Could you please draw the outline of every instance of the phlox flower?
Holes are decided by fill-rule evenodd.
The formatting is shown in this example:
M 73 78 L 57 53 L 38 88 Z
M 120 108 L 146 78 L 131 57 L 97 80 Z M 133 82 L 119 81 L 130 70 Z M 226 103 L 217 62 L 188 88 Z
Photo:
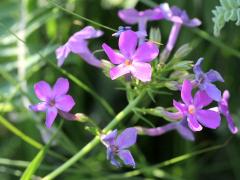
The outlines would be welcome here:
M 175 6 L 171 7 L 169 7 L 168 3 L 164 3 L 157 7 L 156 6 L 155 11 L 159 9 L 159 11 L 161 11 L 165 19 L 169 20 L 169 21 L 173 22 L 173 24 L 168 40 L 166 47 L 163 54 L 165 55 L 163 56 L 168 56 L 174 47 L 176 43 L 179 33 L 181 29 L 182 25 L 189 27 L 195 27 L 201 25 L 201 21 L 200 20 L 196 18 L 190 19 L 188 15 L 185 10 L 181 10 L 181 9 Z
M 206 92 L 201 90 L 196 93 L 194 97 L 192 97 L 192 91 L 193 87 L 190 81 L 188 80 L 184 80 L 181 92 L 181 97 L 184 103 L 182 103 L 175 101 L 173 103 L 175 107 L 178 111 L 182 113 L 183 116 L 187 118 L 188 124 L 190 128 L 194 131 L 201 131 L 202 129 L 202 125 L 208 128 L 215 129 L 220 125 L 221 118 L 219 113 L 212 110 L 206 110 L 202 108 L 208 105 L 212 102 L 212 99 L 208 96 Z
M 134 128 L 126 128 L 121 134 L 117 136 L 117 130 L 115 130 L 108 134 L 103 136 L 101 139 L 103 143 L 107 148 L 107 160 L 110 160 L 111 164 L 115 166 L 120 167 L 121 165 L 121 163 L 115 159 L 116 154 L 121 160 L 122 160 L 125 165 L 129 165 L 133 167 L 134 169 L 135 165 L 135 162 L 130 151 L 127 149 L 136 143 L 137 135 L 137 130 Z
M 217 81 L 224 82 L 224 80 L 220 74 L 216 71 L 211 69 L 206 73 L 203 72 L 201 68 L 201 65 L 203 61 L 203 58 L 200 58 L 194 66 L 193 70 L 195 74 L 195 80 L 194 84 L 197 84 L 200 89 L 206 92 L 209 97 L 216 101 L 220 101 L 221 99 L 221 91 L 212 83 Z
M 111 68 L 110 71 L 110 76 L 112 80 L 114 80 L 119 77 L 127 74 L 131 74 L 132 75 L 136 78 L 144 82 L 149 81 L 151 80 L 151 76 L 152 72 L 151 65 L 148 63 L 150 62 L 155 58 L 156 58 L 159 52 L 158 47 L 153 43 L 149 42 L 145 42 L 142 44 L 136 49 L 138 38 L 136 33 L 131 30 L 128 30 L 121 33 L 119 39 L 118 45 L 120 50 L 120 53 L 116 52 L 110 47 L 106 44 L 105 43 L 102 45 L 103 49 L 112 63 L 118 65 L 116 66 Z
M 125 23 L 133 25 L 134 24 L 138 24 L 138 32 L 141 32 L 147 34 L 146 31 L 147 22 L 150 21 L 162 19 L 163 17 L 161 13 L 152 9 L 150 9 L 142 11 L 137 11 L 136 9 L 132 8 L 128 9 L 126 9 L 120 10 L 118 13 L 118 17 L 119 15 L 120 19 L 124 21 Z M 139 44 L 140 44 L 144 42 L 144 38 L 140 38 Z
M 228 101 L 230 97 L 230 94 L 228 90 L 225 90 L 223 93 L 223 95 L 221 101 L 220 101 L 218 106 L 219 112 L 225 116 L 228 124 L 228 126 L 230 130 L 233 134 L 236 134 L 238 132 L 238 128 L 235 125 L 232 118 L 231 114 L 230 114 Z
M 72 96 L 68 95 L 67 94 L 67 93 L 69 89 L 69 83 L 67 79 L 63 78 L 58 78 L 58 79 L 52 89 L 50 86 L 47 82 L 43 81 L 37 82 L 34 86 L 35 93 L 38 98 L 41 102 L 35 105 L 30 105 L 30 109 L 37 112 L 46 112 L 46 119 L 45 123 L 47 128 L 50 128 L 56 118 L 58 113 L 63 114 L 67 113 L 72 109 L 75 104 L 74 100 L 73 100 Z
M 88 40 L 90 39 L 97 38 L 101 36 L 102 36 L 103 32 L 99 30 L 97 30 L 90 26 L 87 26 L 78 32 L 74 33 L 65 44 L 59 47 L 56 51 L 56 55 L 58 62 L 58 66 L 62 66 L 65 60 L 69 54 L 71 52 L 77 54 L 87 63 L 96 67 L 101 67 L 101 63 L 92 53 L 89 49 L 88 46 Z

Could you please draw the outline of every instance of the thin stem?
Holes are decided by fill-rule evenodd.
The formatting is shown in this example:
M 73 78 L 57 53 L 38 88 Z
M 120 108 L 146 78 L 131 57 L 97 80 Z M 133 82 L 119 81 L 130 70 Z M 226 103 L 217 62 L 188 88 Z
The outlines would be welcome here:
M 100 140 L 98 136 L 94 136 L 96 137 L 92 140 L 85 146 L 76 154 L 62 165 L 52 172 L 43 178 L 42 180 L 49 180 L 55 178 L 71 166 L 88 153 L 98 144 L 100 143 Z M 143 91 L 137 98 L 128 104 L 122 111 L 118 113 L 115 117 L 103 130 L 103 132 L 107 132 L 112 129 L 126 117 L 131 111 L 139 102 L 144 96 L 145 95 L 145 91 Z

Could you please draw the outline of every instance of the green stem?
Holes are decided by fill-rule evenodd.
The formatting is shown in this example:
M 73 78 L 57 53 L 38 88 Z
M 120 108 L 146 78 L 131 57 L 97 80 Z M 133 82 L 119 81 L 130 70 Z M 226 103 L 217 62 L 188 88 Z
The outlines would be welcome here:
M 88 153 L 98 144 L 100 143 L 100 140 L 98 136 L 94 136 L 96 137 L 92 140 L 85 146 L 76 154 L 71 158 L 55 170 L 43 178 L 42 180 L 49 180 L 55 178 L 71 166 Z M 145 91 L 143 91 L 137 98 L 128 104 L 122 111 L 118 113 L 115 117 L 103 130 L 103 132 L 107 132 L 112 129 L 126 117 L 145 95 Z
M 0 124 L 2 124 L 4 126 L 14 134 L 20 138 L 24 141 L 36 148 L 39 149 L 43 147 L 42 145 L 30 137 L 25 134 L 10 123 L 2 116 L 0 114 Z

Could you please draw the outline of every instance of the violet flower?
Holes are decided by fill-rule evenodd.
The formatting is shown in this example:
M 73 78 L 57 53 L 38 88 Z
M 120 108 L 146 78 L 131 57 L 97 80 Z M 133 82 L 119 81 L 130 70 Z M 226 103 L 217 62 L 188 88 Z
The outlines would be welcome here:
M 163 4 L 158 7 L 163 12 L 164 18 L 172 22 L 173 22 L 173 24 L 168 40 L 167 44 L 163 52 L 161 57 L 162 61 L 165 61 L 167 59 L 175 45 L 180 31 L 182 26 L 183 25 L 189 27 L 195 27 L 201 25 L 201 21 L 200 20 L 196 18 L 190 19 L 188 15 L 185 10 L 181 10 L 181 9 L 175 6 L 174 6 L 170 8 L 168 4 L 166 3 Z
M 216 71 L 211 69 L 206 73 L 203 72 L 201 68 L 201 63 L 202 65 L 203 58 L 200 58 L 194 66 L 193 71 L 194 71 L 196 80 L 195 79 L 194 83 L 199 86 L 200 89 L 205 91 L 208 95 L 210 97 L 214 100 L 216 101 L 220 101 L 221 99 L 221 91 L 212 83 L 217 81 L 224 82 L 224 81 L 221 75 Z
M 120 53 L 115 52 L 111 47 L 104 43 L 102 46 L 105 52 L 112 63 L 118 65 L 116 66 L 111 68 L 110 71 L 110 76 L 112 80 L 114 80 L 119 77 L 127 74 L 131 74 L 136 78 L 144 82 L 149 81 L 151 80 L 151 76 L 152 72 L 151 66 L 149 62 L 156 58 L 159 52 L 158 47 L 153 43 L 149 42 L 145 42 L 142 44 L 136 49 L 137 43 L 138 37 L 137 39 L 137 34 L 131 30 L 127 30 L 127 31 L 122 32 L 119 38 L 119 43 L 118 43 L 120 51 Z
M 229 128 L 232 133 L 235 134 L 238 132 L 238 128 L 235 125 L 231 116 L 229 109 L 228 101 L 230 97 L 230 94 L 228 90 L 226 90 L 223 92 L 223 96 L 220 102 L 219 103 L 219 109 L 220 113 L 224 115 L 226 118 L 228 125 Z
M 181 92 L 181 97 L 184 103 L 182 103 L 175 101 L 173 103 L 176 109 L 182 113 L 184 117 L 187 117 L 188 124 L 190 128 L 194 131 L 201 131 L 202 129 L 202 125 L 208 128 L 215 129 L 220 125 L 221 118 L 219 113 L 212 110 L 208 110 L 202 109 L 204 107 L 208 105 L 212 102 L 212 99 L 207 95 L 206 91 L 198 91 L 193 98 L 191 93 L 193 87 L 190 81 L 186 80 L 184 80 Z
M 121 33 L 127 31 L 127 30 L 131 30 L 131 27 L 130 26 L 122 27 L 124 26 L 119 26 L 118 31 L 116 33 L 112 34 L 112 36 L 119 37 Z M 146 32 L 140 31 L 136 31 L 138 32 L 134 32 L 137 34 L 138 38 L 145 38 L 147 36 Z
M 43 81 L 37 82 L 34 86 L 35 93 L 36 95 L 42 102 L 39 103 L 35 105 L 31 105 L 29 106 L 31 110 L 38 112 L 46 112 L 46 119 L 45 123 L 47 128 L 50 128 L 55 120 L 58 113 L 61 114 L 67 114 L 66 117 L 68 116 L 68 112 L 72 109 L 75 104 L 74 100 L 73 100 L 72 96 L 65 94 L 68 92 L 69 88 L 69 83 L 67 79 L 63 78 L 58 78 L 58 79 L 52 89 L 50 86 L 47 82 Z
M 107 148 L 107 160 L 110 160 L 111 164 L 117 167 L 121 167 L 121 163 L 115 159 L 116 154 L 121 160 L 122 160 L 125 165 L 129 165 L 135 168 L 135 162 L 130 151 L 126 149 L 128 148 L 136 143 L 137 135 L 137 130 L 134 128 L 126 128 L 117 138 L 117 130 L 115 130 L 108 134 L 102 137 L 102 139 L 101 139 L 103 143 Z
M 143 11 L 137 11 L 136 9 L 132 8 L 128 9 L 119 10 L 118 15 L 122 21 L 123 20 L 125 23 L 130 24 L 138 24 L 138 32 L 142 32 L 146 34 L 147 22 L 150 21 L 162 19 L 163 17 L 161 13 L 154 10 L 150 9 Z M 139 40 L 139 44 L 143 43 L 145 38 L 140 38 Z
M 194 141 L 195 139 L 193 132 L 188 128 L 187 124 L 187 120 L 185 119 L 182 120 L 178 122 L 173 122 L 165 125 L 161 127 L 151 128 L 135 127 L 137 129 L 138 133 L 138 134 L 152 136 L 159 136 L 164 134 L 170 131 L 175 130 L 185 139 L 190 141 Z
M 62 66 L 65 60 L 69 54 L 71 52 L 77 54 L 85 61 L 89 64 L 94 66 L 97 67 L 101 67 L 101 63 L 92 53 L 89 49 L 88 46 L 88 40 L 90 39 L 97 38 L 101 36 L 102 36 L 103 32 L 99 30 L 97 30 L 90 26 L 84 27 L 81 31 L 74 33 L 64 45 L 59 47 L 56 51 L 56 55 L 58 62 L 58 66 Z

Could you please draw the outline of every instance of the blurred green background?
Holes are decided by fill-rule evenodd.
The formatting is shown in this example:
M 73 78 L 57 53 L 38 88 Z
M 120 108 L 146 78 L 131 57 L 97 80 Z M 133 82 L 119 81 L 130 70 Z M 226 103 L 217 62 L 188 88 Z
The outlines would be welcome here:
M 87 25 L 92 25 L 75 16 L 57 8 L 47 0 L 0 0 L 0 116 L 0 179 L 19 179 L 26 166 L 35 156 L 38 150 L 25 142 L 11 132 L 4 125 L 3 118 L 32 138 L 42 144 L 46 143 L 54 128 L 47 132 L 44 123 L 44 113 L 33 113 L 28 110 L 28 104 L 38 102 L 33 91 L 33 84 L 40 80 L 44 80 L 53 84 L 59 76 L 64 76 L 60 69 L 56 67 L 55 49 L 60 45 L 66 42 L 69 36 Z M 105 148 L 101 144 L 96 148 L 81 161 L 63 173 L 58 179 L 148 179 L 216 179 L 220 180 L 231 179 L 240 179 L 240 138 L 239 134 L 233 137 L 227 145 L 220 149 L 202 154 L 165 167 L 148 169 L 146 168 L 177 156 L 223 143 L 232 136 L 227 127 L 223 118 L 221 128 L 214 130 L 206 130 L 196 134 L 196 142 L 185 142 L 175 131 L 159 137 L 139 137 L 137 145 L 132 149 L 137 165 L 137 169 L 141 169 L 140 175 L 124 174 L 132 169 L 128 168 L 115 169 L 106 159 Z M 213 37 L 212 9 L 219 4 L 218 0 L 168 0 L 169 5 L 176 5 L 186 10 L 190 17 L 197 17 L 202 21 L 202 25 L 197 29 L 183 28 L 176 47 L 189 42 L 195 47 L 187 59 L 195 61 L 200 57 L 205 57 L 204 66 L 205 70 L 212 68 L 218 70 L 225 79 L 225 84 L 218 84 L 222 90 L 229 89 L 231 96 L 230 102 L 231 110 L 236 123 L 239 128 L 240 106 L 240 29 L 232 23 L 228 23 L 221 32 L 221 36 L 217 38 Z M 132 0 L 61 0 L 56 2 L 65 9 L 115 29 L 124 24 L 117 16 L 118 9 L 124 8 L 135 7 L 139 10 L 147 9 L 154 2 L 159 4 L 166 1 Z M 118 89 L 119 84 L 106 78 L 101 71 L 88 65 L 76 55 L 71 54 L 63 66 L 63 69 L 72 74 L 91 88 L 100 96 L 107 100 L 117 113 L 127 104 L 124 92 Z M 60 134 L 51 147 L 52 151 L 69 158 L 85 145 L 94 136 L 84 129 L 84 124 L 76 122 L 65 122 Z M 72 112 L 83 112 L 95 119 L 100 127 L 104 127 L 112 118 L 98 102 L 88 93 L 71 81 L 70 94 L 75 98 L 76 105 Z M 36 174 L 40 176 L 46 175 L 65 161 L 47 155 Z M 112 47 L 117 47 L 117 40 L 110 35 L 114 32 L 99 28 L 104 31 L 104 36 L 89 43 L 92 50 L 101 49 L 102 42 L 108 42 Z M 172 23 L 162 21 L 149 23 L 149 27 L 159 27 L 162 35 L 162 44 L 166 43 Z M 170 108 L 173 96 L 160 96 L 157 103 Z M 123 128 L 132 125 L 132 116 L 128 116 L 124 122 L 119 127 Z M 148 118 L 155 125 L 161 124 L 162 119 L 154 119 Z M 102 53 L 96 53 L 97 57 L 102 58 L 106 56 Z M 18 40 L 13 33 L 26 42 L 24 43 Z M 59 117 L 55 124 L 61 122 Z

